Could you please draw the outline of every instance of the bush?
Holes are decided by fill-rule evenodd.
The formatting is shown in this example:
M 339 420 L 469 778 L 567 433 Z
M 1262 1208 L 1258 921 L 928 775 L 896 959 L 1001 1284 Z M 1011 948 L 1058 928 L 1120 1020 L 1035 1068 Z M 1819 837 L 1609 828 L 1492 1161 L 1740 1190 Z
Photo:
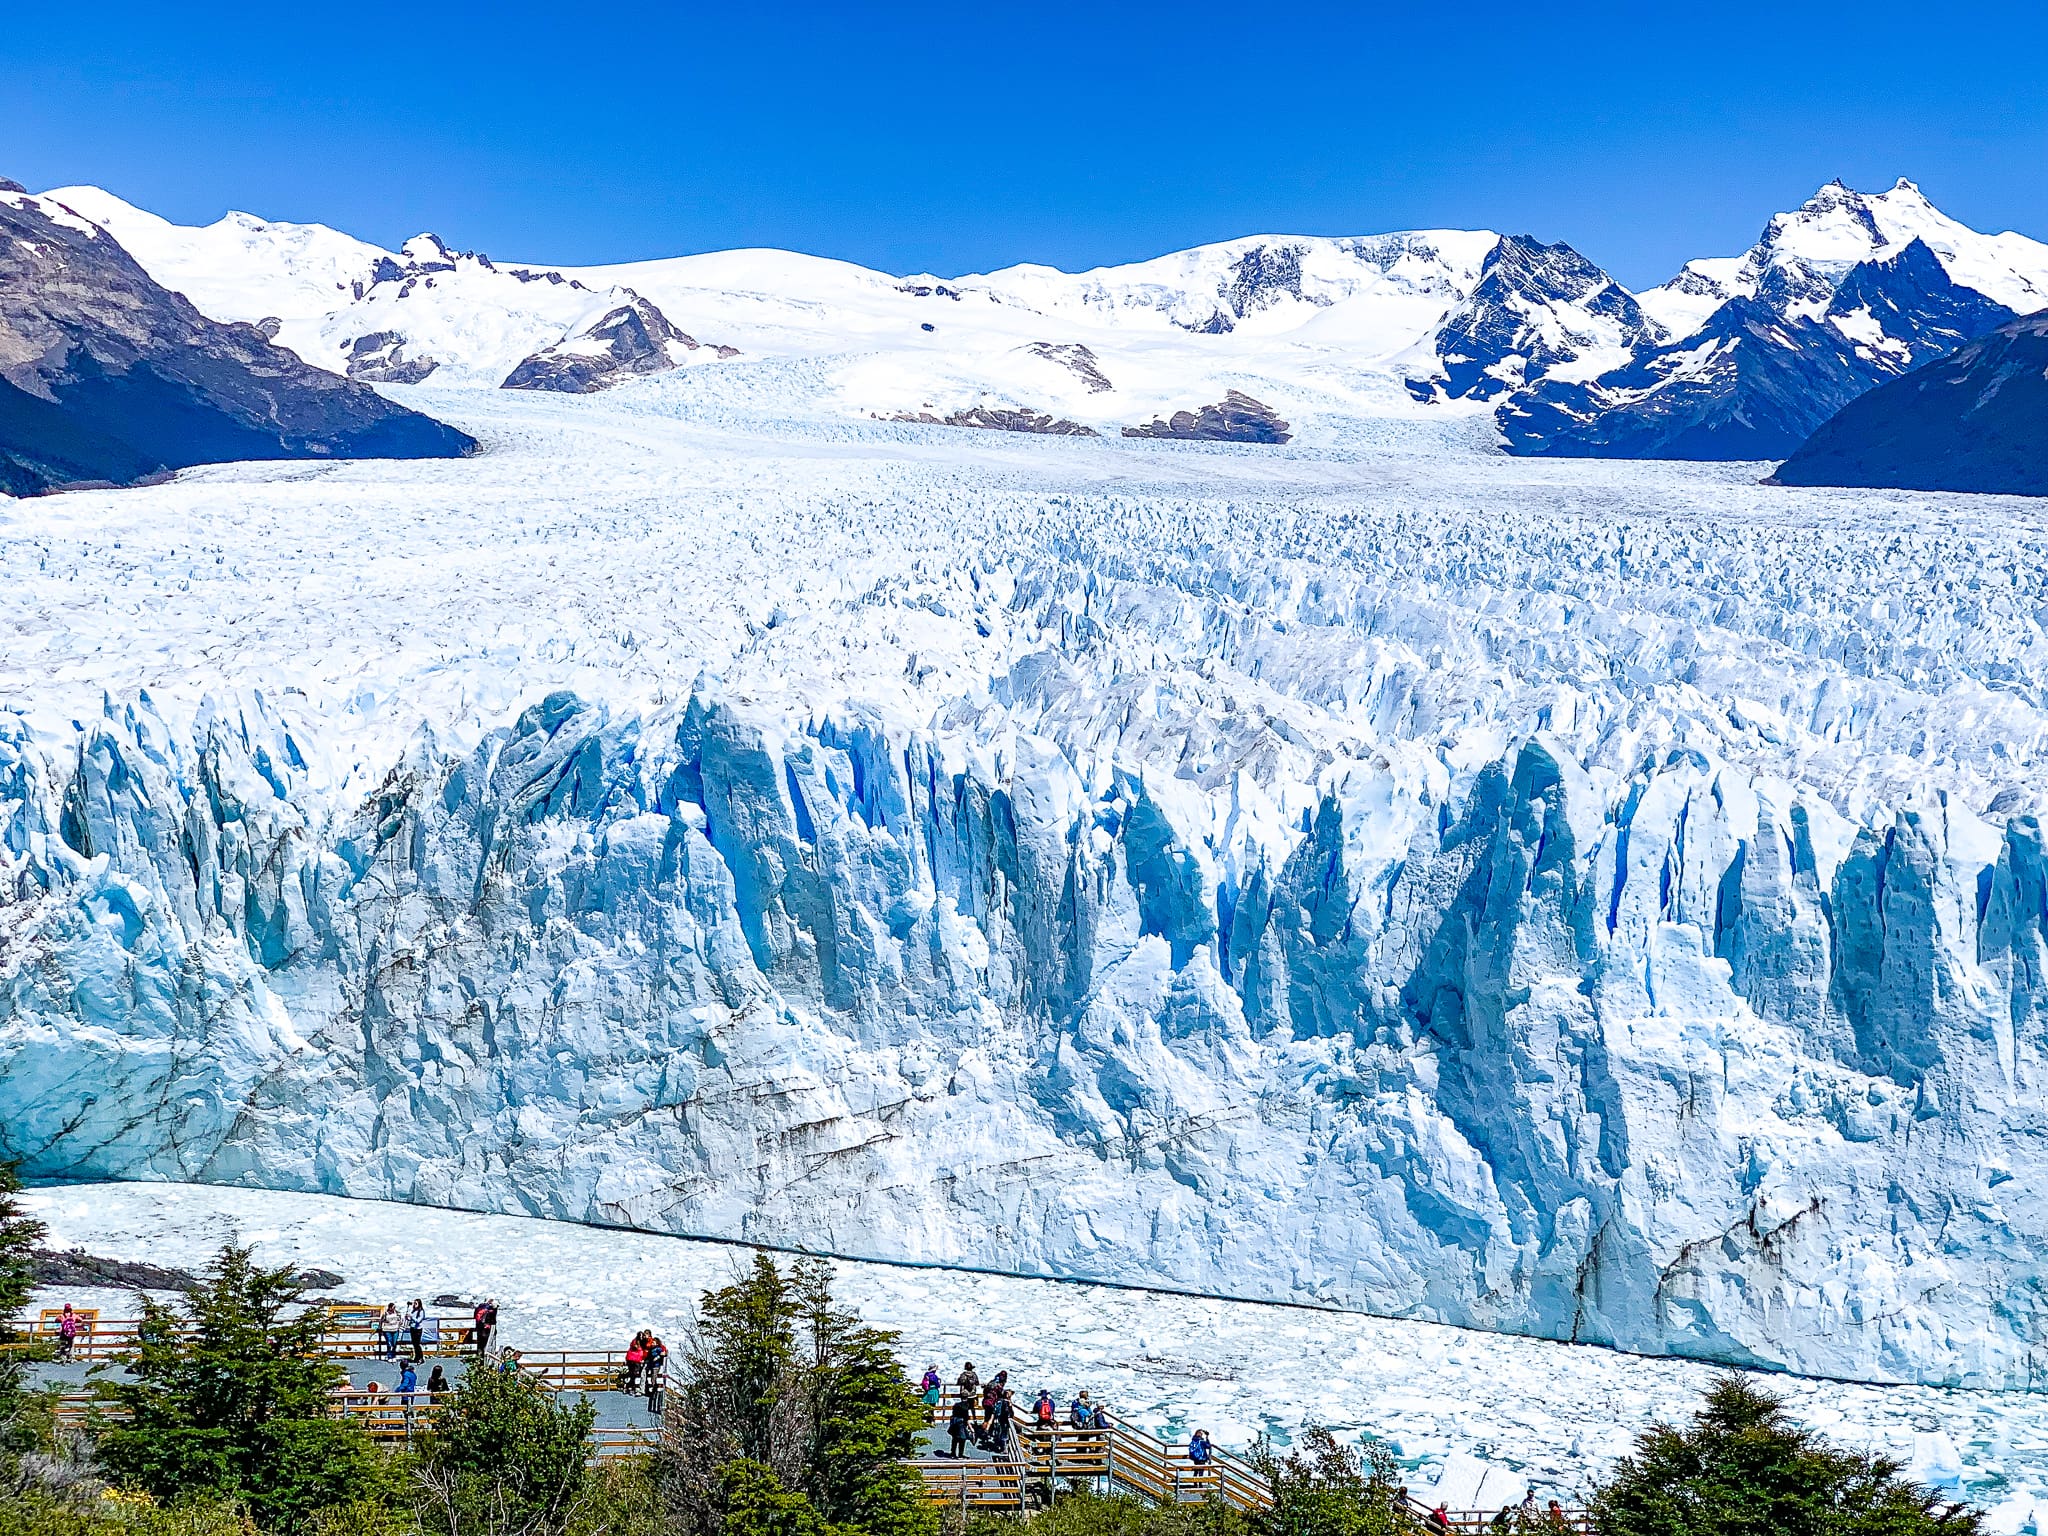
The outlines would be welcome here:
M 1128 1495 L 1101 1496 L 1083 1491 L 1064 1493 L 1030 1520 L 1030 1536 L 1250 1536 L 1251 1527 L 1246 1517 L 1233 1506 L 1215 1498 L 1196 1503 L 1159 1506 Z
M 287 1317 L 300 1298 L 290 1270 L 266 1270 L 253 1263 L 250 1250 L 230 1245 L 223 1249 L 203 1282 L 175 1310 L 145 1298 L 138 1346 L 127 1361 L 134 1379 L 100 1383 L 98 1393 L 127 1412 L 125 1421 L 102 1420 L 96 1437 L 99 1460 L 116 1482 L 146 1491 L 163 1504 L 209 1499 L 237 1501 L 267 1531 L 299 1531 L 315 1510 L 363 1496 L 380 1496 L 391 1487 L 386 1460 L 355 1427 L 328 1417 L 339 1368 L 321 1356 L 323 1319 L 316 1312 Z
M 587 1480 L 586 1460 L 595 1410 L 587 1400 L 566 1401 L 523 1373 L 478 1364 L 465 1374 L 453 1396 L 446 1399 L 420 1449 L 419 1480 L 427 1495 L 426 1521 L 438 1530 L 485 1533 L 562 1533 L 578 1518 Z
M 1327 1429 L 1314 1425 L 1304 1432 L 1301 1445 L 1282 1458 L 1270 1446 L 1260 1445 L 1250 1460 L 1267 1482 L 1273 1503 L 1249 1519 L 1256 1536 L 1411 1536 L 1415 1522 L 1399 1504 L 1399 1468 L 1387 1447 L 1372 1441 L 1359 1450 L 1339 1443 Z
M 0 1528 L 9 1536 L 257 1536 L 245 1511 L 232 1501 L 202 1500 L 162 1505 L 145 1494 L 108 1489 L 101 1497 L 69 1498 L 33 1491 L 0 1502 Z
M 1622 1461 L 1591 1503 L 1600 1536 L 1979 1536 L 1980 1516 L 1960 1504 L 1946 1504 L 1929 1490 L 1900 1477 L 1901 1464 L 1888 1458 L 1839 1450 L 1791 1423 L 1780 1400 L 1733 1375 L 1717 1380 L 1687 1429 L 1658 1424 L 1639 1436 L 1633 1454 Z

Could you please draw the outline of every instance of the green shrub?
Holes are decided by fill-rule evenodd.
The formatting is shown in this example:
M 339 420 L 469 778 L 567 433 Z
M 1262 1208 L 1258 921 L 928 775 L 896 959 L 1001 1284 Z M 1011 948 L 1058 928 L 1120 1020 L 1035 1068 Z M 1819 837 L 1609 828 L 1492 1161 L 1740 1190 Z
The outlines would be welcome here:
M 1327 1429 L 1314 1425 L 1305 1430 L 1300 1445 L 1283 1458 L 1264 1444 L 1253 1453 L 1251 1461 L 1267 1482 L 1272 1505 L 1249 1518 L 1255 1536 L 1411 1536 L 1415 1524 L 1399 1503 L 1399 1469 L 1388 1448 L 1377 1442 L 1367 1442 L 1362 1449 L 1341 1444 Z
M 1659 1423 L 1639 1436 L 1633 1454 L 1620 1463 L 1592 1501 L 1593 1516 L 1601 1536 L 1979 1536 L 1980 1516 L 1963 1506 L 1944 1502 L 1928 1490 L 1901 1477 L 1898 1461 L 1833 1448 L 1812 1432 L 1793 1426 L 1780 1400 L 1733 1375 L 1717 1380 L 1687 1429 Z
M 199 1499 L 164 1505 L 144 1493 L 109 1489 L 100 1497 L 68 1497 L 33 1491 L 0 1501 L 0 1531 L 7 1536 L 258 1536 L 246 1512 L 233 1501 Z

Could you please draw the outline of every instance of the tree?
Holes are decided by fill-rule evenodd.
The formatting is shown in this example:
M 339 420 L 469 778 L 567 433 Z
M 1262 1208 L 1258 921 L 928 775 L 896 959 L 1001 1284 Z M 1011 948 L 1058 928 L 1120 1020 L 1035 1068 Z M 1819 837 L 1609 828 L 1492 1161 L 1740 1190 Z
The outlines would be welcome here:
M 453 1396 L 443 1406 L 421 1448 L 421 1475 L 437 1525 L 452 1532 L 524 1533 L 551 1536 L 568 1528 L 586 1486 L 589 1439 L 596 1411 L 586 1398 L 570 1403 L 517 1370 L 491 1367 L 479 1361 L 465 1374 Z
M 126 1361 L 131 1379 L 103 1382 L 96 1389 L 104 1400 L 125 1411 L 125 1419 L 104 1422 L 98 1436 L 99 1459 L 116 1480 L 166 1501 L 207 1496 L 239 1499 L 265 1530 L 296 1531 L 317 1510 L 386 1484 L 384 1463 L 362 1432 L 328 1415 L 341 1372 L 322 1355 L 323 1317 L 316 1311 L 296 1310 L 300 1297 L 290 1269 L 264 1269 L 254 1263 L 251 1250 L 230 1244 L 215 1259 L 206 1277 L 175 1309 L 145 1298 L 137 1346 Z
M 1387 1446 L 1373 1440 L 1361 1450 L 1340 1444 L 1327 1428 L 1313 1425 L 1304 1431 L 1301 1446 L 1283 1458 L 1265 1443 L 1252 1453 L 1252 1465 L 1267 1479 L 1271 1505 L 1250 1517 L 1256 1536 L 1407 1536 L 1415 1523 L 1399 1506 L 1399 1468 Z
M 0 1161 L 0 1342 L 12 1342 L 16 1337 L 15 1320 L 28 1301 L 34 1288 L 34 1255 L 47 1233 L 43 1223 L 27 1214 L 17 1197 L 22 1190 L 17 1163 Z
M 804 1489 L 825 1520 L 876 1536 L 917 1536 L 931 1529 L 932 1520 L 918 1474 L 905 1463 L 928 1420 L 893 1350 L 899 1335 L 864 1325 L 854 1312 L 834 1306 L 830 1290 L 832 1271 L 822 1261 L 804 1260 L 793 1266 L 790 1284 L 809 1346 L 804 1382 L 807 1436 Z
M 936 1523 L 913 1470 L 904 1465 L 925 1418 L 894 1354 L 895 1335 L 869 1327 L 832 1301 L 829 1266 L 801 1260 L 785 1274 L 767 1255 L 757 1255 L 751 1269 L 731 1285 L 703 1296 L 696 1325 L 680 1354 L 676 1409 L 686 1430 L 665 1449 L 671 1501 L 687 1531 L 715 1536 L 811 1536 L 811 1525 L 870 1536 L 929 1536 Z
M 1622 1461 L 1593 1498 L 1592 1511 L 1601 1536 L 1979 1536 L 1980 1515 L 1900 1476 L 1901 1464 L 1889 1458 L 1840 1450 L 1791 1422 L 1781 1400 L 1732 1374 L 1716 1381 L 1687 1429 L 1658 1423 L 1639 1436 L 1633 1454 Z

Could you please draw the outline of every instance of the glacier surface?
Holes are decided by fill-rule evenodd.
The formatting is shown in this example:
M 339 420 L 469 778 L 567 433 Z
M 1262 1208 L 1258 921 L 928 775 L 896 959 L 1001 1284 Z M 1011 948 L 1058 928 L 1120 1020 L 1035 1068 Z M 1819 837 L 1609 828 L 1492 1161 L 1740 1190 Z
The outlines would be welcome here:
M 1421 421 L 1364 422 L 1288 448 L 1035 438 L 844 420 L 818 359 L 742 359 L 568 401 L 439 388 L 433 407 L 488 445 L 463 464 L 224 465 L 151 488 L 0 505 L 0 1135 L 31 1175 L 254 1184 L 1280 1300 L 1847 1377 L 1993 1387 L 2034 1385 L 2044 1326 L 2042 693 L 2048 596 L 2037 502 L 1758 487 L 1756 467 L 1510 461 Z

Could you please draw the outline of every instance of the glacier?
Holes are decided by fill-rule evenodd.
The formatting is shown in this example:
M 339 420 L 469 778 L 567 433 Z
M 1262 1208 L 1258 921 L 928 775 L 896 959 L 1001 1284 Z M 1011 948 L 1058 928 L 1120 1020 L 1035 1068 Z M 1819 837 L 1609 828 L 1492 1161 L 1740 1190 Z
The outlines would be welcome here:
M 466 464 L 224 465 L 131 491 L 0 507 L 0 1147 L 33 1177 L 186 1180 L 403 1200 L 927 1262 L 1294 1301 L 1822 1375 L 1986 1387 L 2034 1386 L 2042 1331 L 2043 1171 L 2042 529 L 2025 501 L 1758 487 L 1756 467 L 1510 461 L 1443 423 L 1392 418 L 1283 447 L 1059 439 L 845 420 L 814 360 L 758 358 L 654 378 L 590 400 L 439 389 L 434 407 L 487 445 Z

